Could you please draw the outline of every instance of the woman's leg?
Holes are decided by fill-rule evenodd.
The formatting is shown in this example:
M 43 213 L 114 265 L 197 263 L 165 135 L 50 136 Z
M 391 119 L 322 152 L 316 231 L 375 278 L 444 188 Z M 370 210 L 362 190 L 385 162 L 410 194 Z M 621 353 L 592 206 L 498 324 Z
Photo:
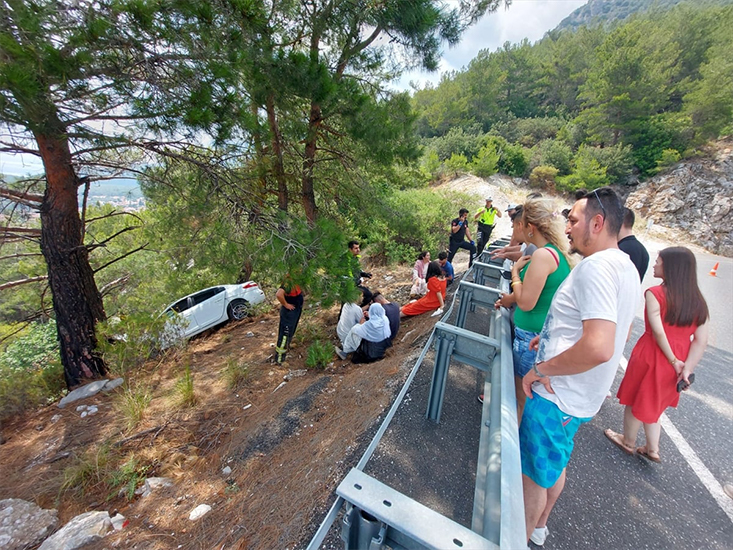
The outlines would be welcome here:
M 526 398 L 522 385 L 522 378 L 515 375 L 515 390 L 517 405 L 517 426 L 521 425 L 521 420 L 525 404 Z
M 642 425 L 642 422 L 634 417 L 632 411 L 632 407 L 627 405 L 624 411 L 624 425 L 623 429 L 624 439 L 624 443 L 629 447 L 634 448 L 639 429 Z
M 659 423 L 645 423 L 643 424 L 646 437 L 646 446 L 647 452 L 658 456 L 659 452 L 659 446 L 661 434 L 661 427 Z

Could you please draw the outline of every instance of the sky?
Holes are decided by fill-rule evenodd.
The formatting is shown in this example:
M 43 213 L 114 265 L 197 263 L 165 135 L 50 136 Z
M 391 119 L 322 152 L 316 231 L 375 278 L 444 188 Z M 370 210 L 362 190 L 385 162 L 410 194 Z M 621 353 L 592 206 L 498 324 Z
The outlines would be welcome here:
M 501 5 L 496 12 L 487 14 L 477 23 L 465 32 L 460 43 L 444 51 L 439 70 L 433 73 L 422 71 L 415 71 L 407 73 L 401 78 L 396 87 L 401 90 L 410 89 L 410 81 L 422 86 L 428 82 L 437 84 L 442 73 L 463 68 L 482 50 L 487 49 L 493 51 L 500 47 L 506 42 L 517 43 L 526 38 L 533 42 L 540 40 L 546 32 L 554 28 L 566 17 L 576 9 L 585 4 L 588 0 L 513 0 L 508 9 Z
M 506 42 L 516 43 L 526 38 L 533 42 L 542 38 L 546 32 L 554 28 L 563 19 L 573 11 L 587 2 L 587 0 L 513 0 L 508 8 L 502 6 L 495 12 L 486 15 L 463 35 L 461 42 L 454 47 L 445 49 L 438 71 L 431 73 L 420 71 L 415 71 L 404 74 L 394 87 L 399 90 L 410 90 L 410 82 L 423 86 L 427 82 L 438 83 L 443 72 L 460 69 L 467 65 L 482 49 L 496 50 Z M 37 174 L 43 170 L 39 159 L 28 155 L 11 155 L 0 153 L 0 174 L 14 175 Z

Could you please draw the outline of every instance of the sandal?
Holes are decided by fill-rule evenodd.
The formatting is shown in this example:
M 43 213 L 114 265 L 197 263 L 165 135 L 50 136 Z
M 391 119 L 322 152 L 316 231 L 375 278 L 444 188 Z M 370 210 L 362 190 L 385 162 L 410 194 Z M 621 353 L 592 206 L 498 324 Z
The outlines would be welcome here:
M 661 459 L 659 453 L 656 451 L 651 451 L 647 450 L 646 446 L 636 447 L 636 453 L 655 463 L 661 463 Z
M 633 446 L 626 445 L 624 441 L 623 434 L 617 433 L 610 429 L 606 429 L 603 434 L 614 444 L 622 450 L 629 455 L 634 455 L 639 449 L 635 450 Z

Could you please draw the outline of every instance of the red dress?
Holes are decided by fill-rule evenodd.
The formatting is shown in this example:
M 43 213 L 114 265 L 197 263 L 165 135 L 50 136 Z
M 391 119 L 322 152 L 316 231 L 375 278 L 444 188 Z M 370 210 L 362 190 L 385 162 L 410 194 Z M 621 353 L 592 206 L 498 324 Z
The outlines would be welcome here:
M 437 277 L 433 275 L 427 282 L 428 291 L 426 295 L 418 300 L 405 305 L 402 309 L 402 313 L 406 316 L 412 316 L 421 314 L 429 311 L 433 311 L 439 308 L 440 304 L 437 293 L 440 292 L 445 299 L 447 282 L 445 279 L 441 280 Z
M 656 423 L 661 415 L 667 407 L 676 407 L 679 401 L 679 394 L 676 390 L 677 380 L 677 373 L 658 345 L 654 337 L 645 310 L 645 331 L 636 344 L 629 360 L 627 370 L 619 388 L 617 395 L 621 404 L 631 406 L 634 417 L 645 423 Z M 660 303 L 660 314 L 663 321 L 663 327 L 671 348 L 677 358 L 684 361 L 688 356 L 691 345 L 691 337 L 697 329 L 697 325 L 683 326 L 672 326 L 664 322 L 666 311 L 666 296 L 662 285 L 648 289 Z

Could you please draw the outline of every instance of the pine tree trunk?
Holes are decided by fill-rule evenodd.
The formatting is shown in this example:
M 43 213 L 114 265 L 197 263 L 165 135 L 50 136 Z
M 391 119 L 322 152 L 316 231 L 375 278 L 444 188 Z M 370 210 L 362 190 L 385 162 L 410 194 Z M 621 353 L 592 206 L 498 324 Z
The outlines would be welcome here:
M 269 94 L 266 107 L 271 135 L 272 149 L 275 156 L 275 162 L 274 171 L 277 184 L 278 204 L 278 208 L 283 211 L 287 212 L 289 199 L 285 175 L 282 146 L 282 139 L 275 110 L 274 95 Z
M 58 338 L 66 383 L 69 390 L 85 380 L 106 374 L 106 367 L 96 348 L 95 323 L 106 319 L 101 295 L 97 288 L 82 237 L 82 225 L 78 209 L 78 178 L 72 165 L 68 141 L 61 135 L 35 135 L 44 165 L 47 183 L 43 201 L 41 205 L 41 250 L 46 260 L 56 319 Z
M 317 145 L 318 127 L 321 121 L 321 110 L 319 104 L 312 102 L 311 107 L 309 121 L 308 134 L 305 145 L 302 184 L 301 190 L 303 206 L 307 220 L 309 224 L 315 224 L 317 213 L 314 189 L 313 170 L 314 168 Z

